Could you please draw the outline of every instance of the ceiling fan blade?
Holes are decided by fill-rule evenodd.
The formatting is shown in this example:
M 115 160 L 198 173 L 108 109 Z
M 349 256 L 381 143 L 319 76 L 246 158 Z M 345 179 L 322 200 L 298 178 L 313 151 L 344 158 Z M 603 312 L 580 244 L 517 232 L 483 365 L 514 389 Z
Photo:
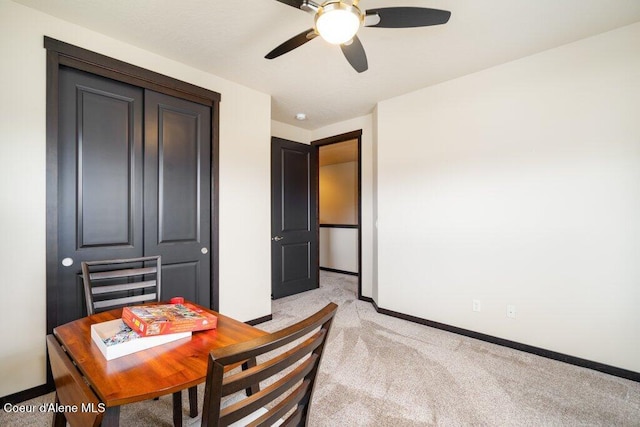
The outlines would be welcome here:
M 362 73 L 368 69 L 368 64 L 366 54 L 362 44 L 357 36 L 354 36 L 353 40 L 348 44 L 344 44 L 340 45 L 342 51 L 348 61 L 352 66 L 358 73 Z
M 304 0 L 275 0 L 277 1 L 284 4 L 300 9 L 304 2 Z
M 318 36 L 313 29 L 308 29 L 286 41 L 274 49 L 265 56 L 266 59 L 273 59 L 291 51 L 292 50 L 304 44 Z
M 370 9 L 366 11 L 366 15 L 365 26 L 370 27 L 393 28 L 406 28 L 438 25 L 447 23 L 451 15 L 450 11 L 435 9 L 415 7 L 391 7 L 387 8 Z M 372 20 L 377 15 L 379 18 L 379 22 L 374 22 L 367 24 L 366 22 Z

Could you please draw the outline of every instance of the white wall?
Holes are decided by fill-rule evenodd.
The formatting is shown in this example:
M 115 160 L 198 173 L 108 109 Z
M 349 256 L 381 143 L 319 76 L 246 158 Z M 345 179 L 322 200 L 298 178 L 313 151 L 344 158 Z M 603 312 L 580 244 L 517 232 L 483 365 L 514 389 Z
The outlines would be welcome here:
M 373 262 L 373 235 L 374 227 L 372 214 L 373 210 L 372 202 L 373 192 L 373 136 L 372 115 L 347 120 L 312 131 L 311 141 L 317 140 L 357 130 L 362 130 L 361 153 L 361 193 L 362 213 L 361 217 L 362 241 L 362 271 L 360 272 L 362 284 L 362 295 L 366 297 L 372 297 L 373 283 L 372 279 L 374 267 Z
M 640 372 L 640 185 L 640 23 L 380 103 L 377 110 L 378 225 L 379 275 L 377 303 L 380 307 L 635 371 Z M 516 305 L 517 319 L 506 318 L 506 304 Z M 481 300 L 482 312 L 472 312 L 472 299 Z
M 244 321 L 270 314 L 270 100 L 269 96 L 134 47 L 6 0 L 0 0 L 0 56 L 7 59 L 0 68 L 1 101 L 0 106 L 0 228 L 0 293 L 5 299 L 0 315 L 0 397 L 43 384 L 45 380 L 46 287 L 45 278 L 45 114 L 45 88 L 46 66 L 43 39 L 45 35 L 222 93 L 220 120 L 220 310 L 226 314 Z M 247 259 L 251 261 L 251 268 L 246 268 Z
M 335 269 L 348 272 L 358 273 L 358 230 L 353 228 L 349 229 L 342 228 L 320 227 L 319 234 L 319 263 L 320 267 Z
M 284 123 L 272 120 L 271 123 L 271 132 L 272 136 L 297 142 L 307 144 L 309 144 L 311 140 L 311 131 L 294 126 Z

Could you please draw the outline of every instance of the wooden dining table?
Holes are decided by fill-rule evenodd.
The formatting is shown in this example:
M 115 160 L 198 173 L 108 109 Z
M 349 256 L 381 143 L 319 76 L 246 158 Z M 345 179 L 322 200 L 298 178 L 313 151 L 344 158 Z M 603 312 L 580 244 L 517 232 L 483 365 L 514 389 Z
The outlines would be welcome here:
M 259 329 L 193 303 L 189 303 L 218 316 L 217 329 L 193 332 L 191 338 L 185 338 L 107 361 L 91 337 L 91 325 L 121 318 L 122 309 L 115 309 L 79 319 L 54 328 L 53 334 L 75 364 L 104 406 L 105 410 L 102 422 L 103 426 L 119 426 L 120 406 L 181 391 L 202 383 L 206 380 L 208 357 L 211 350 L 250 340 L 268 334 Z M 174 424 L 181 422 L 181 410 L 177 415 L 174 408 Z

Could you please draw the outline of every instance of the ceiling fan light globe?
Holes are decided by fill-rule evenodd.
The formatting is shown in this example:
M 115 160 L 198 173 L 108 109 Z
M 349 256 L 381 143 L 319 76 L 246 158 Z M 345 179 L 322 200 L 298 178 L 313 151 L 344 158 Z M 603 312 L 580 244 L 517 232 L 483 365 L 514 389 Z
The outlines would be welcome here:
M 341 2 L 333 2 L 322 6 L 318 11 L 315 18 L 315 30 L 323 39 L 332 44 L 343 44 L 353 39 L 363 22 L 363 18 L 359 9 L 355 6 L 345 4 Z

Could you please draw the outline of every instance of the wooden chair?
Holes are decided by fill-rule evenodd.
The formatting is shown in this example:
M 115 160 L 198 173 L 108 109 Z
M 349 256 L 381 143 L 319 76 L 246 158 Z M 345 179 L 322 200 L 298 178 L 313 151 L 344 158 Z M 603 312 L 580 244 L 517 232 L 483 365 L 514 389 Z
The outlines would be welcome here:
M 122 306 L 160 301 L 161 289 L 161 256 L 150 256 L 136 258 L 99 261 L 82 262 L 82 268 L 87 314 L 91 315 L 98 311 L 102 311 Z
M 88 316 L 97 312 L 134 304 L 138 305 L 150 302 L 159 302 L 161 297 L 161 256 L 150 256 L 136 258 L 82 262 L 83 282 Z M 173 396 L 173 417 L 174 425 L 182 425 L 182 392 L 175 392 Z M 189 402 L 190 410 L 189 414 L 192 418 L 197 416 L 197 387 L 189 387 Z
M 284 425 L 306 426 L 312 394 L 322 354 L 334 315 L 337 309 L 337 304 L 331 303 L 310 317 L 282 330 L 250 341 L 229 346 L 214 350 L 210 353 L 203 406 L 202 426 L 220 426 L 236 425 L 259 426 Z M 225 368 L 246 360 L 255 360 L 256 356 L 266 360 L 253 364 L 245 370 L 224 376 Z M 254 390 L 239 401 L 223 408 L 221 404 L 222 398 L 247 389 Z M 270 377 L 274 382 L 260 391 L 259 383 Z M 299 339 L 291 349 L 287 345 Z
M 67 421 L 73 427 L 98 426 L 102 422 L 103 414 L 99 407 L 100 401 L 87 384 L 79 371 L 53 335 L 47 335 L 46 339 L 49 358 L 52 373 L 56 388 L 55 399 L 57 403 L 66 407 L 77 407 L 78 411 L 60 412 L 54 412 L 53 427 L 65 426 Z M 93 411 L 86 410 L 91 407 Z

